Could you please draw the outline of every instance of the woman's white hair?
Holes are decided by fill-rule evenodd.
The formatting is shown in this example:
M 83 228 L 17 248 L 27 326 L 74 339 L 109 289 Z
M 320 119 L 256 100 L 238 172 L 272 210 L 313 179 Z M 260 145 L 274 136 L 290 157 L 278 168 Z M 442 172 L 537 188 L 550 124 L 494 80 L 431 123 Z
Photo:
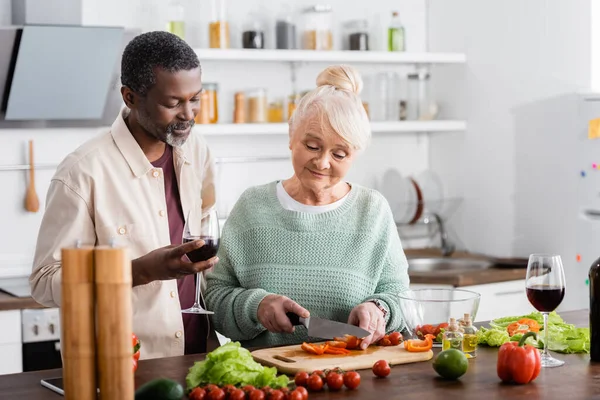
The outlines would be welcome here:
M 360 151 L 368 146 L 371 136 L 371 129 L 368 117 L 359 95 L 362 90 L 363 82 L 357 70 L 349 65 L 334 65 L 326 68 L 319 74 L 316 81 L 317 87 L 302 97 L 289 122 L 290 126 L 290 135 L 294 135 L 299 122 L 307 118 L 320 118 L 322 124 L 326 124 L 353 148 Z

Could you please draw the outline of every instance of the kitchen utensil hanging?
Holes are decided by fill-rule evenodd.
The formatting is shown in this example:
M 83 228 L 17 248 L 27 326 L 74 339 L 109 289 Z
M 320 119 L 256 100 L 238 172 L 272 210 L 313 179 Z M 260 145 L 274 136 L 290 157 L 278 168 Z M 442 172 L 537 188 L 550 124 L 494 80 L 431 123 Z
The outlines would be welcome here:
M 29 181 L 26 193 L 25 202 L 25 209 L 30 212 L 37 212 L 39 209 L 39 200 L 35 188 L 35 181 L 33 145 L 33 140 L 29 140 Z

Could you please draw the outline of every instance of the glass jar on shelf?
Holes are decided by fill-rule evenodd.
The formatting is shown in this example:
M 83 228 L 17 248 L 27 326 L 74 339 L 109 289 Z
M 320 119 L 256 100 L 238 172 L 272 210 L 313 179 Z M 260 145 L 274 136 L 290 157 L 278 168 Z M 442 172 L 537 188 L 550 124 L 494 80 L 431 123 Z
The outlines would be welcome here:
M 332 9 L 330 5 L 316 5 L 304 10 L 303 15 L 304 24 L 303 29 L 303 48 L 310 50 L 333 50 L 333 32 Z
M 268 108 L 268 123 L 279 123 L 284 122 L 284 103 L 283 99 L 277 99 L 269 103 Z
M 205 90 L 202 92 L 208 94 L 208 115 L 209 123 L 213 124 L 218 122 L 218 83 L 203 83 L 203 89 Z
M 246 24 L 242 34 L 242 47 L 246 49 L 264 49 L 265 45 L 265 32 L 264 25 L 261 21 L 257 16 L 251 16 L 251 20 Z
M 407 120 L 434 120 L 437 116 L 438 108 L 431 96 L 430 74 L 425 71 L 419 71 L 421 72 L 413 73 L 408 75 L 408 87 L 407 116 Z
M 181 39 L 185 39 L 185 12 L 184 7 L 181 0 L 171 0 L 168 5 L 167 16 L 168 16 L 167 27 L 167 31 L 181 38 Z
M 211 19 L 209 23 L 209 48 L 217 48 L 226 49 L 230 47 L 230 40 L 229 25 L 227 21 L 224 0 L 212 0 L 211 11 Z
M 248 116 L 247 118 L 247 122 L 252 123 L 263 123 L 267 122 L 267 93 L 266 89 L 260 88 L 256 89 L 253 89 L 246 92 L 246 96 L 248 100 L 247 107 Z
M 296 38 L 296 24 L 292 15 L 288 8 L 284 8 L 280 13 L 276 19 L 275 27 L 276 43 L 276 49 L 297 49 Z
M 246 104 L 245 94 L 242 92 L 236 92 L 234 96 L 234 106 L 233 123 L 246 123 Z
M 345 49 L 357 51 L 368 51 L 369 47 L 368 22 L 366 19 L 357 20 L 349 21 L 344 24 L 346 40 L 345 38 Z
M 296 93 L 294 93 L 288 96 L 287 113 L 287 119 L 289 120 L 292 116 L 297 106 L 300 99 L 300 95 Z

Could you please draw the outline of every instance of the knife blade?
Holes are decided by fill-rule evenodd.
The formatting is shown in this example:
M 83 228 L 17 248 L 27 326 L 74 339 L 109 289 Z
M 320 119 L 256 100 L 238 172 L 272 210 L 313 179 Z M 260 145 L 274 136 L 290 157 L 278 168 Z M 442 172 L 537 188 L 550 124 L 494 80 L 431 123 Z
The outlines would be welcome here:
M 295 327 L 296 326 L 302 325 L 306 327 L 308 331 L 308 336 L 313 337 L 327 339 L 332 339 L 335 337 L 342 337 L 345 335 L 352 335 L 358 338 L 363 338 L 370 335 L 370 332 L 357 326 L 321 318 L 315 317 L 303 318 L 292 312 L 285 313 Z

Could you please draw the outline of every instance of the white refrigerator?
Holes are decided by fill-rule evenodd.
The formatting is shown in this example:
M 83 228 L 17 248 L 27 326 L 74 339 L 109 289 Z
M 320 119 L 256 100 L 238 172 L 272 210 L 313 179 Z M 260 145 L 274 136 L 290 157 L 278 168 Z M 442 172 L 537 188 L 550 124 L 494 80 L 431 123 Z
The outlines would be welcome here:
M 565 298 L 557 311 L 564 311 L 589 308 L 588 270 L 594 260 L 600 257 L 600 138 L 590 138 L 590 134 L 600 136 L 600 130 L 589 130 L 590 121 L 600 118 L 600 93 L 573 93 L 540 100 L 514 109 L 516 169 L 515 180 L 515 231 L 514 254 L 518 256 L 527 256 L 531 253 L 552 253 L 561 255 L 565 271 L 566 283 Z

